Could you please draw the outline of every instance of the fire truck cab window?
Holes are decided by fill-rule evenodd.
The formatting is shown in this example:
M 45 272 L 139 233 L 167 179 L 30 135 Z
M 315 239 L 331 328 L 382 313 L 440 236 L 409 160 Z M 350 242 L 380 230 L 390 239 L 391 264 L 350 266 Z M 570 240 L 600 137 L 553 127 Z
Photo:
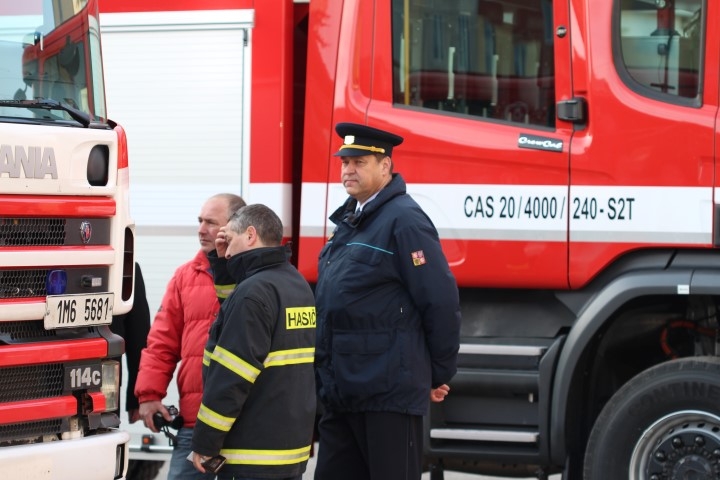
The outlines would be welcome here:
M 86 74 L 84 65 L 83 44 L 73 44 L 68 40 L 65 46 L 60 50 L 58 54 L 47 58 L 44 64 L 44 71 L 47 89 L 44 96 L 67 104 L 73 107 L 87 111 L 87 89 L 85 83 Z
M 393 103 L 514 123 L 551 127 L 555 124 L 554 106 L 555 102 L 554 81 L 552 2 L 548 0 L 528 0 L 518 7 L 518 2 L 509 0 L 393 0 Z
M 700 86 L 699 82 L 702 62 L 702 51 L 705 16 L 702 0 L 622 0 L 618 3 L 620 8 L 617 27 L 621 56 L 617 61 L 621 70 L 627 72 L 626 79 L 630 87 L 650 95 L 666 95 L 670 98 L 682 98 L 699 99 Z

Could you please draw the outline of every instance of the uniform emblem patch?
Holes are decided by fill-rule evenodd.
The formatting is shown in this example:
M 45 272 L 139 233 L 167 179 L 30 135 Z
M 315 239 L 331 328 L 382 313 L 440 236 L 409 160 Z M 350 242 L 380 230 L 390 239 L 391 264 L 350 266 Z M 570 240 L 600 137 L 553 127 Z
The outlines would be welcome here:
M 312 305 L 307 307 L 290 307 L 286 308 L 286 326 L 287 330 L 305 328 L 316 328 L 316 308 Z
M 419 251 L 413 252 L 412 251 L 411 255 L 414 266 L 418 266 L 422 265 L 426 263 L 426 258 L 425 260 L 424 254 L 422 250 Z

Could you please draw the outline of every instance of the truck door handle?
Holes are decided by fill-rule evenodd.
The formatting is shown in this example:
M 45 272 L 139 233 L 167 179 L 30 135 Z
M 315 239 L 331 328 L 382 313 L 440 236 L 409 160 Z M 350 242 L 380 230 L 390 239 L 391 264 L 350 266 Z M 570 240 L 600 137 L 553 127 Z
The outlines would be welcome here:
M 557 102 L 557 115 L 558 119 L 571 122 L 575 124 L 585 124 L 587 120 L 587 103 L 585 99 L 581 97 L 574 97 L 574 98 Z

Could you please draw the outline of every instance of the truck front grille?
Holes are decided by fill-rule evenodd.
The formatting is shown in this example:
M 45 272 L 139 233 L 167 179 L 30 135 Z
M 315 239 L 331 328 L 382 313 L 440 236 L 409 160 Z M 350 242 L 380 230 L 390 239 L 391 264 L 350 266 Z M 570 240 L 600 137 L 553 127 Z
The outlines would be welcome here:
M 0 322 L 0 343 L 12 344 L 53 339 L 57 338 L 58 330 L 45 330 L 43 320 L 37 320 L 35 321 L 26 321 Z
M 30 269 L 26 270 L 6 270 L 0 271 L 0 298 L 24 298 L 46 296 L 47 294 L 45 282 L 49 271 L 44 269 Z
M 63 429 L 63 423 L 62 419 L 47 420 L 4 425 L 0 425 L 0 444 L 9 444 L 30 443 L 29 439 L 46 435 L 54 435 L 62 433 Z M 24 443 L 22 439 L 26 440 Z
M 0 245 L 7 246 L 55 246 L 64 245 L 66 236 L 65 225 L 65 220 L 58 218 L 2 218 L 0 221 Z
M 17 247 L 34 246 L 49 246 L 108 245 L 110 241 L 110 220 L 97 218 L 82 219 L 74 218 L 34 218 L 0 217 L 0 247 L 7 246 Z
M 63 392 L 63 364 L 51 364 L 15 367 L 0 368 L 0 403 L 5 403 L 60 396 Z
M 9 269 L 0 271 L 0 299 L 12 299 L 42 297 L 47 296 L 46 279 L 50 270 L 46 269 Z M 108 291 L 109 267 L 73 267 L 61 269 L 67 272 L 67 289 L 64 294 L 92 293 Z M 88 276 L 100 279 L 99 285 L 93 287 L 83 286 L 82 278 Z

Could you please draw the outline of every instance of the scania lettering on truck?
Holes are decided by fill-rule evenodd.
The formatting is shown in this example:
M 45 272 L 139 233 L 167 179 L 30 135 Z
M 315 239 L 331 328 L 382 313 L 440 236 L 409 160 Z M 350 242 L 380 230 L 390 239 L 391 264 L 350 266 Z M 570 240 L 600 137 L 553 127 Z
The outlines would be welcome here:
M 0 3 L 0 477 L 8 479 L 120 479 L 126 474 L 128 434 L 119 429 L 119 398 L 120 362 L 125 342 L 108 329 L 113 317 L 126 312 L 132 307 L 134 226 L 128 212 L 128 158 L 124 129 L 107 120 L 96 0 L 31 0 Z
M 105 0 L 112 52 L 106 65 L 113 70 L 111 99 L 127 124 L 143 125 L 146 138 L 133 154 L 143 165 L 132 185 L 168 194 L 146 211 L 138 210 L 138 257 L 159 267 L 167 258 L 166 238 L 190 227 L 201 198 L 183 212 L 189 224 L 175 223 L 174 204 L 185 208 L 193 191 L 233 188 L 251 203 L 266 203 L 282 216 L 295 249 L 294 261 L 309 281 L 316 281 L 318 253 L 334 229 L 327 216 L 346 198 L 339 174 L 337 122 L 357 122 L 392 131 L 406 140 L 393 154 L 395 169 L 403 174 L 411 194 L 434 221 L 461 292 L 463 324 L 458 371 L 445 402 L 433 406 L 426 420 L 426 461 L 434 480 L 446 469 L 505 476 L 543 476 L 557 472 L 571 480 L 718 478 L 720 467 L 720 343 L 717 313 L 720 296 L 720 211 L 717 164 L 720 45 L 720 3 L 702 0 L 329 0 L 160 1 L 142 8 L 117 0 Z M 166 184 L 179 179 L 192 187 L 171 192 Z

